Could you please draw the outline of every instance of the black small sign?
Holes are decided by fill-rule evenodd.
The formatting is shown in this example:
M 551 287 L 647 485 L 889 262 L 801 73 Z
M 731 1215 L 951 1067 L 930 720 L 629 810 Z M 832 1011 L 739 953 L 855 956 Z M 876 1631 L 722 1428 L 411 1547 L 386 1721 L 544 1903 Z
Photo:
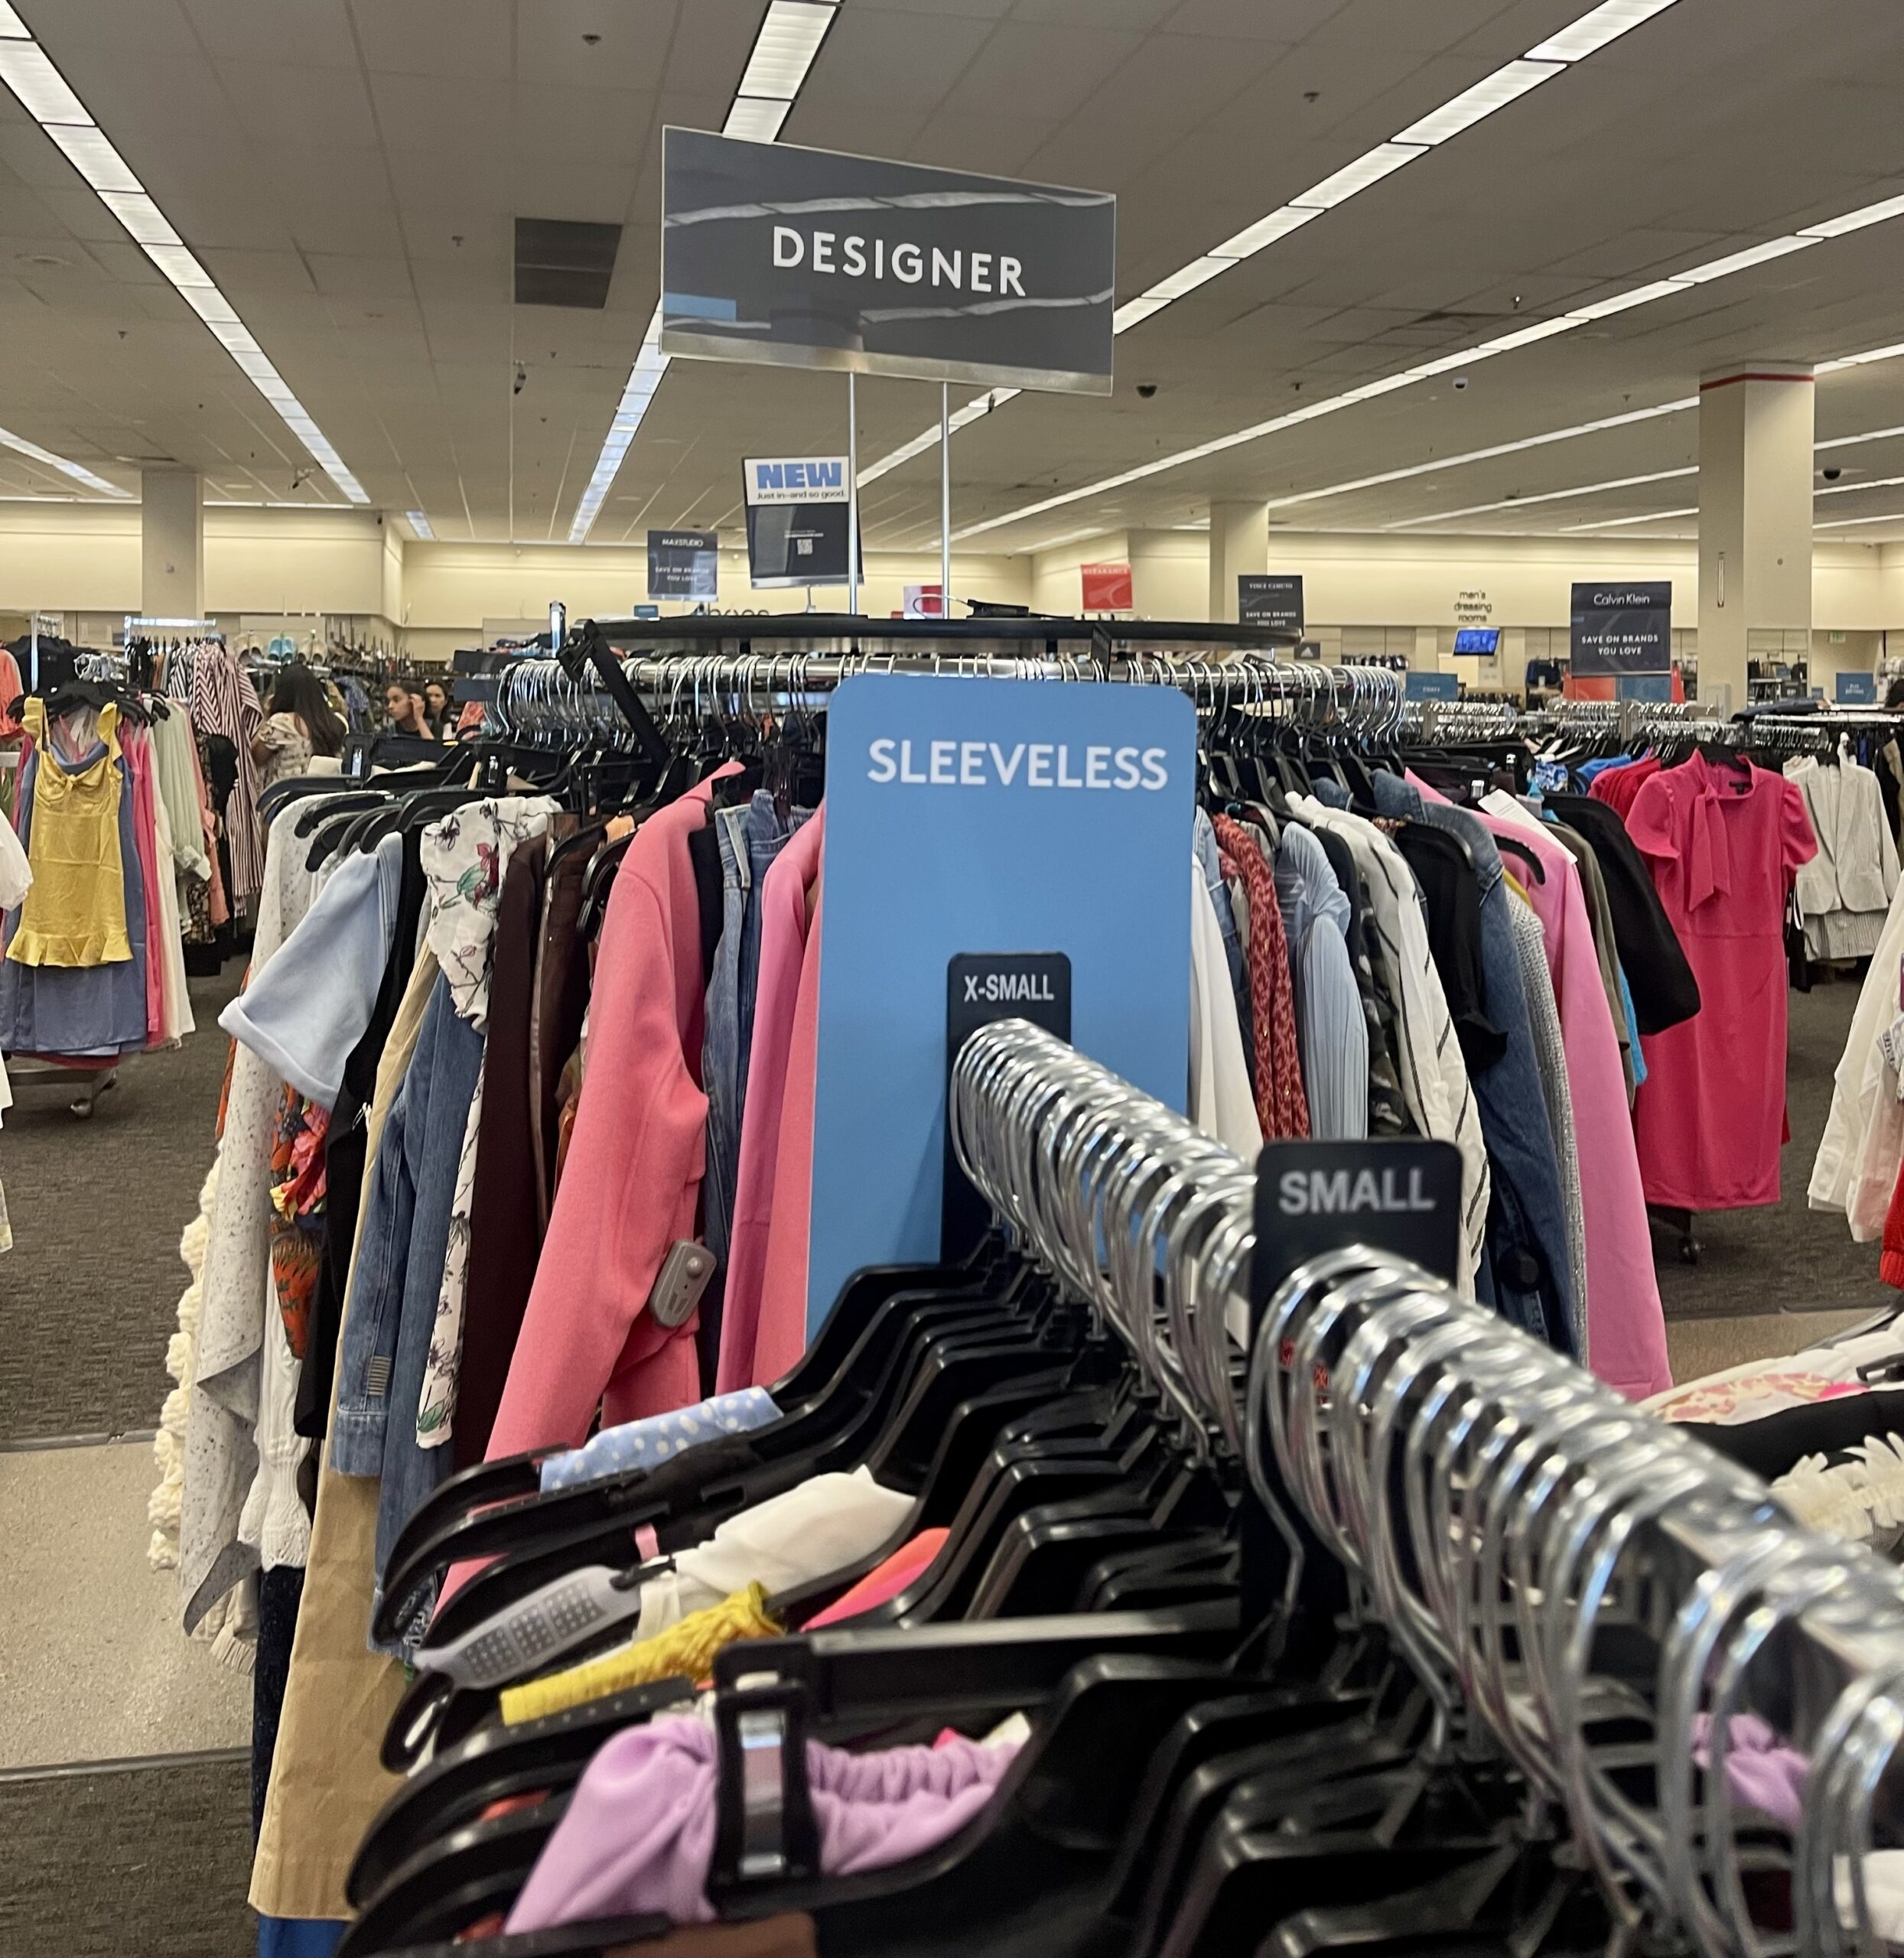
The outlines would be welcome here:
M 1672 587 L 1670 581 L 1574 583 L 1571 587 L 1570 663 L 1573 677 L 1617 677 L 1640 674 L 1668 674 L 1671 670 L 1671 616 Z
M 1072 971 L 1069 955 L 1061 952 L 956 954 L 949 962 L 946 1026 L 946 1080 L 965 1042 L 981 1026 L 1003 1018 L 1021 1017 L 1069 1043 L 1072 1029 Z M 945 1147 L 941 1260 L 955 1262 L 980 1240 L 990 1222 L 990 1208 L 959 1168 L 949 1131 Z
M 649 599 L 712 600 L 718 596 L 719 538 L 717 532 L 650 530 L 647 534 L 647 589 Z
M 1304 629 L 1304 581 L 1301 574 L 1238 574 L 1238 623 L 1300 635 Z
M 1406 1257 L 1450 1283 L 1460 1281 L 1463 1244 L 1460 1155 L 1455 1145 L 1441 1140 L 1388 1140 L 1365 1142 L 1275 1141 L 1265 1146 L 1258 1163 L 1255 1250 L 1251 1279 L 1252 1325 L 1277 1287 L 1304 1262 L 1328 1251 L 1360 1244 Z

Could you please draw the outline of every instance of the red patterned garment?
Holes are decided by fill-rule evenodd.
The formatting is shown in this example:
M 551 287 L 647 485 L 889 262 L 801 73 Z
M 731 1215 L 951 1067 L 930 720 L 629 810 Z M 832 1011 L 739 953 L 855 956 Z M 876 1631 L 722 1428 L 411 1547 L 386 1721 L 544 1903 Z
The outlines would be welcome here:
M 330 1111 L 285 1085 L 274 1138 L 270 1176 L 270 1254 L 274 1284 L 291 1351 L 299 1359 L 304 1355 L 311 1315 L 321 1269 L 327 1183 L 325 1148 Z
M 1299 1059 L 1292 977 L 1287 941 L 1272 875 L 1256 838 L 1235 818 L 1220 814 L 1213 818 L 1218 840 L 1240 870 L 1248 902 L 1249 934 L 1247 960 L 1251 1011 L 1255 1101 L 1264 1140 L 1307 1138 L 1310 1122 Z

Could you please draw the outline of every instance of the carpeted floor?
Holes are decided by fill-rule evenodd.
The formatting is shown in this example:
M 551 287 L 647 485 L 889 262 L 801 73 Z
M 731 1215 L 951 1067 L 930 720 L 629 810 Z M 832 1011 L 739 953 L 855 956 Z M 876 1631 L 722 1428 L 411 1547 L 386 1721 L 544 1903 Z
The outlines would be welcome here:
M 122 1433 L 154 1427 L 169 1383 L 162 1363 L 187 1275 L 177 1247 L 215 1153 L 213 1126 L 229 1042 L 215 1020 L 242 978 L 242 961 L 233 960 L 219 978 L 191 982 L 191 999 L 198 1030 L 177 1049 L 129 1059 L 88 1120 L 69 1113 L 70 1091 L 18 1081 L 0 1135 L 0 1182 L 4 1182 L 15 1246 L 0 1262 L 0 1442 L 50 1436 Z
M 1898 1296 L 1879 1280 L 1877 1246 L 1853 1244 L 1843 1215 L 1811 1211 L 1806 1204 L 1806 1188 L 1830 1109 L 1834 1074 L 1849 1033 L 1860 988 L 1857 981 L 1818 978 L 1810 994 L 1790 994 L 1787 1093 L 1791 1138 L 1782 1156 L 1782 1202 L 1766 1208 L 1700 1214 L 1694 1225 L 1702 1254 L 1696 1267 L 1682 1263 L 1671 1233 L 1655 1230 L 1655 1260 L 1662 1303 L 1668 1319 L 1863 1309 L 1896 1304 Z
M 242 1958 L 257 1950 L 257 1922 L 244 1906 L 251 1862 L 249 1761 L 243 1755 L 215 1754 L 36 1778 L 0 1777 L 0 1958 Z

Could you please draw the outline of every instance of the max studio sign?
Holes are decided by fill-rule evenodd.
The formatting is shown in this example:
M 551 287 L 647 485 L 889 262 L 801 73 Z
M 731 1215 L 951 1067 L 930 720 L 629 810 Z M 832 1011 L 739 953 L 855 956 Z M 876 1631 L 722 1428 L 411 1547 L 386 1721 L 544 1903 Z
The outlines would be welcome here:
M 824 368 L 1069 392 L 1109 393 L 1111 383 L 1116 200 L 1110 195 L 669 128 L 664 133 L 661 350 L 671 355 Z

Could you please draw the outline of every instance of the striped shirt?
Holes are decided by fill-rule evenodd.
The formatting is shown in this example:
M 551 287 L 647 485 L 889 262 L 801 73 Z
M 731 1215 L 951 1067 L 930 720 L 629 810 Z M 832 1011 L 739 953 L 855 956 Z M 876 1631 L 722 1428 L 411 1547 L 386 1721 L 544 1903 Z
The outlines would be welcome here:
M 1290 795 L 1290 810 L 1313 828 L 1332 829 L 1347 842 L 1365 888 L 1374 954 L 1382 963 L 1401 1018 L 1399 1062 L 1404 1098 L 1421 1135 L 1454 1143 L 1461 1154 L 1465 1267 L 1462 1290 L 1470 1297 L 1485 1246 L 1491 1182 L 1478 1107 L 1429 945 L 1422 893 L 1405 860 L 1375 825 L 1349 811 L 1333 810 L 1312 797 Z
M 237 781 L 226 806 L 225 822 L 232 867 L 232 896 L 235 903 L 254 896 L 262 889 L 265 849 L 258 821 L 259 770 L 251 746 L 262 718 L 256 691 L 229 648 L 219 641 L 208 641 L 197 649 L 192 670 L 190 717 L 195 729 L 208 736 L 222 736 L 232 743 L 236 752 Z

